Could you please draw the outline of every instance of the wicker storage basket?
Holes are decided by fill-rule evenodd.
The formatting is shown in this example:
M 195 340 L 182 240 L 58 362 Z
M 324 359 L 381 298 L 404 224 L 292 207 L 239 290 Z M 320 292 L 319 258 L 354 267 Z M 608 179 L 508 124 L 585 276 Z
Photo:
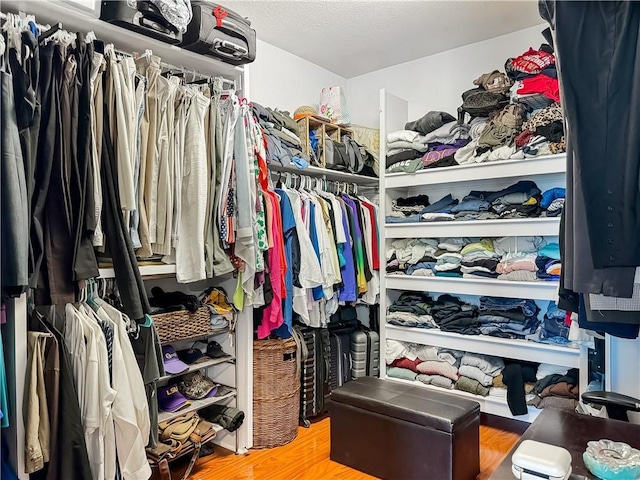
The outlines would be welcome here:
M 254 374 L 253 387 L 253 448 L 269 448 L 287 444 L 296 438 L 298 432 L 300 379 L 297 367 L 297 346 L 293 339 L 285 340 L 264 340 L 254 341 L 253 350 L 253 370 Z
M 164 344 L 195 337 L 208 335 L 211 330 L 210 309 L 206 306 L 200 308 L 194 313 L 184 310 L 159 314 L 152 316 L 158 335 L 160 342 Z

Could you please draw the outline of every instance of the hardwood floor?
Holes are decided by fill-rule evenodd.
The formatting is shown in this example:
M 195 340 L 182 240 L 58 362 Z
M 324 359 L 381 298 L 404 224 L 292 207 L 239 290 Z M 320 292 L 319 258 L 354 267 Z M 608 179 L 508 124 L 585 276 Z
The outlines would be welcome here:
M 238 456 L 225 450 L 219 449 L 213 454 L 200 460 L 189 478 L 193 480 L 375 480 L 375 478 L 329 460 L 329 418 L 323 418 L 313 423 L 309 429 L 300 428 L 298 436 L 292 443 L 278 448 L 263 450 L 252 450 L 246 456 Z M 526 427 L 526 424 L 500 419 L 483 415 L 480 434 L 481 446 L 480 457 L 482 470 L 477 480 L 487 480 L 518 440 Z M 173 477 L 179 479 L 183 469 L 176 465 Z

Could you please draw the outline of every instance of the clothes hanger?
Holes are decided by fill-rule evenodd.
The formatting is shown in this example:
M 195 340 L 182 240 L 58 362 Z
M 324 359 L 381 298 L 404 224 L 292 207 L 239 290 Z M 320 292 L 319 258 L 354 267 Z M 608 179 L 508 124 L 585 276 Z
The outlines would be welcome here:
M 39 38 L 38 36 L 38 41 L 41 45 L 45 43 L 47 39 L 48 39 L 53 36 L 57 32 L 62 30 L 62 24 L 60 23 L 56 23 L 50 28 L 44 32 L 40 34 Z

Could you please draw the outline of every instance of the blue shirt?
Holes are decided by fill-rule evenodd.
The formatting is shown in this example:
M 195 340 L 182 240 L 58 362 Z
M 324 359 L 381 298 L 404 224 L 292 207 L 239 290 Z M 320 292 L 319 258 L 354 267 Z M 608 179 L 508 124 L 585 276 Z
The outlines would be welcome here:
M 293 309 L 293 244 L 295 237 L 295 220 L 290 200 L 286 193 L 282 190 L 276 188 L 275 193 L 280 197 L 280 205 L 284 242 L 284 250 L 287 267 L 285 274 L 285 282 L 286 298 L 283 299 L 283 324 L 272 332 L 282 338 L 287 338 L 291 337 Z

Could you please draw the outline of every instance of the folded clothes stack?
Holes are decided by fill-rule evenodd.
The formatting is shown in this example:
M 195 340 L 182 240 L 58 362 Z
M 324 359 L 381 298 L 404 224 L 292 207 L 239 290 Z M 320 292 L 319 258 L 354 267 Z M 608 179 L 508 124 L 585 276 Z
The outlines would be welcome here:
M 539 408 L 548 407 L 567 410 L 574 411 L 579 397 L 578 376 L 578 369 L 571 369 L 571 370 L 558 373 L 552 373 L 538 380 L 534 386 L 533 393 L 537 396 L 526 403 Z
M 571 313 L 559 308 L 555 302 L 550 301 L 548 305 L 547 310 L 542 320 L 538 334 L 533 340 L 543 343 L 557 344 L 562 345 L 573 344 L 568 338 L 571 324 Z
M 434 255 L 438 248 L 438 240 L 434 239 L 399 239 L 393 241 L 390 249 L 387 250 L 386 255 L 387 260 L 386 273 L 391 274 L 425 275 L 432 276 L 436 260 Z
M 558 187 L 547 190 L 543 193 L 540 202 L 540 207 L 545 210 L 546 216 L 551 217 L 556 217 L 560 215 L 564 207 L 566 193 L 566 189 Z
M 538 314 L 540 310 L 536 303 L 531 300 L 488 297 L 480 297 L 479 314 L 478 319 L 479 329 L 482 334 L 505 338 L 522 338 L 535 332 L 540 324 Z
M 501 358 L 467 353 L 462 357 L 459 372 L 460 376 L 455 385 L 456 389 L 482 396 L 488 396 L 494 379 L 500 374 L 504 367 L 504 362 Z
M 481 333 L 478 327 L 478 307 L 463 301 L 459 298 L 448 294 L 442 294 L 431 308 L 431 314 L 434 320 L 442 331 L 458 333 L 468 335 L 477 335 Z
M 460 353 L 432 346 L 408 344 L 392 340 L 387 340 L 386 351 L 387 374 L 389 377 L 420 381 L 426 384 L 430 384 L 438 387 L 451 389 L 458 378 L 459 358 L 463 355 Z
M 496 70 L 484 74 L 472 82 L 477 87 L 461 93 L 463 102 L 458 120 L 446 112 L 430 111 L 417 121 L 406 123 L 405 130 L 391 133 L 387 139 L 387 173 L 402 172 L 414 172 L 419 169 L 443 167 L 511 159 L 519 159 L 565 152 L 563 116 L 560 104 L 559 87 L 553 50 L 547 45 L 542 45 L 538 50 L 531 48 L 519 56 L 506 60 L 503 72 Z M 471 118 L 467 123 L 465 116 L 468 112 Z
M 389 306 L 386 319 L 388 323 L 399 326 L 425 328 L 437 328 L 438 326 L 434 321 L 431 315 L 431 308 L 435 302 L 428 294 L 419 292 L 404 292 Z
M 527 415 L 528 406 L 574 409 L 579 394 L 578 383 L 578 370 L 547 364 L 541 364 L 453 350 L 432 346 L 426 346 L 392 340 L 386 340 L 385 360 L 387 365 L 387 377 L 417 381 L 447 389 L 453 388 L 480 396 L 490 396 L 506 400 L 512 415 Z
M 386 223 L 409 223 L 460 220 L 484 220 L 524 218 L 533 218 L 543 216 L 557 216 L 561 214 L 564 204 L 565 188 L 554 188 L 542 193 L 534 181 L 520 181 L 508 187 L 498 191 L 471 191 L 459 201 L 449 194 L 431 205 L 427 196 L 423 195 L 397 199 L 392 202 L 392 213 L 386 217 Z
M 547 245 L 539 250 L 535 259 L 536 269 L 536 278 L 547 281 L 559 281 L 561 273 L 561 265 L 559 245 L 560 244 L 554 243 Z
M 299 168 L 305 168 L 309 165 L 310 159 L 303 151 L 300 139 L 297 134 L 298 130 L 297 124 L 288 112 L 275 109 L 266 108 L 254 102 L 252 104 L 253 112 L 258 121 L 259 125 L 262 130 L 266 144 L 266 159 L 268 163 L 276 163 L 285 166 L 290 166 L 292 163 Z
M 392 242 L 391 247 L 387 252 L 387 274 L 420 276 L 459 277 L 472 279 L 487 278 L 509 281 L 559 281 L 561 268 L 559 247 L 557 243 L 548 244 L 543 237 L 504 237 L 493 239 L 466 238 L 423 239 L 399 239 Z
M 387 173 L 393 173 L 402 172 L 411 173 L 423 168 L 430 168 L 455 165 L 453 157 L 457 150 L 468 143 L 469 129 L 468 125 L 459 125 L 453 116 L 445 112 L 431 111 L 416 121 L 408 122 L 403 130 L 392 132 L 387 135 Z

